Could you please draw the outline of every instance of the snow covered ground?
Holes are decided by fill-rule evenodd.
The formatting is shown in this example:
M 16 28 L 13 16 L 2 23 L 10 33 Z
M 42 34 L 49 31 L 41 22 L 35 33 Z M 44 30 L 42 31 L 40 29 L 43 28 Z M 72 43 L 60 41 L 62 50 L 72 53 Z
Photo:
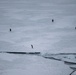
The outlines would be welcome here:
M 61 53 L 75 53 L 76 51 L 76 32 L 75 28 L 76 24 L 76 1 L 74 0 L 0 0 L 0 51 L 4 51 L 29 52 L 41 52 L 42 55 L 45 55 L 46 53 L 50 54 Z M 3 53 L 0 53 L 0 75 L 22 75 L 51 75 L 69 75 L 72 70 L 72 69 L 69 68 L 69 66 L 64 64 L 63 62 L 49 59 L 46 59 L 40 56 L 30 55 L 19 55 Z M 56 58 L 62 59 L 64 57 L 60 56 L 56 56 Z M 74 57 L 70 55 L 70 59 L 71 58 L 75 60 L 76 59 L 71 57 Z M 31 43 L 34 47 L 32 50 L 31 45 Z M 9 30 L 11 27 L 12 31 L 10 32 Z M 54 22 L 52 22 L 52 19 L 54 19 Z M 76 75 L 76 73 L 73 73 L 73 75 Z

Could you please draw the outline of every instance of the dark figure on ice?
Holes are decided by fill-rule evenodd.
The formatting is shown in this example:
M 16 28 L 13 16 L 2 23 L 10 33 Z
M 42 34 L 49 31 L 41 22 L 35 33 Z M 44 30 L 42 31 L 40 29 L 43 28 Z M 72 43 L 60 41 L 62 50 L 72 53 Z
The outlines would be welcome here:
M 76 27 L 75 28 L 76 30 Z
M 52 22 L 54 22 L 54 19 L 52 19 Z
M 10 27 L 9 31 L 10 29 L 10 33 L 12 31 Z
M 31 45 L 32 50 L 33 49 L 33 45 Z

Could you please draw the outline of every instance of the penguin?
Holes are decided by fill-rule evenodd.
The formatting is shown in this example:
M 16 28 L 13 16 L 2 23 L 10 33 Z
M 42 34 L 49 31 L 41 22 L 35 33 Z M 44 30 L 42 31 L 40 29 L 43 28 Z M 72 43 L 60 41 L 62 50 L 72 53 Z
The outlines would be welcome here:
M 9 31 L 11 32 L 12 30 L 10 27 Z
M 54 19 L 52 19 L 52 22 L 54 22 Z
M 32 50 L 33 49 L 33 45 L 31 45 Z

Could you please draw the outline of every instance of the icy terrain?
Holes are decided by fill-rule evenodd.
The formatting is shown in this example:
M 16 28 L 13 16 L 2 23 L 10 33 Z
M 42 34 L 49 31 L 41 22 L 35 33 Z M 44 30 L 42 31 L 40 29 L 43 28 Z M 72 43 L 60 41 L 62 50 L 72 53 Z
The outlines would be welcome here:
M 0 0 L 0 70 L 0 75 L 69 75 L 73 69 L 72 70 L 71 66 L 76 69 L 76 55 L 74 54 L 64 55 L 58 53 L 76 53 L 76 28 L 75 30 L 76 22 L 76 0 Z M 1 53 L 2 52 L 8 52 L 6 51 L 13 52 L 41 52 L 41 54 L 39 55 L 13 54 L 5 53 Z M 69 65 L 71 64 L 67 65 L 66 62 L 68 61 L 75 64 Z M 71 75 L 76 75 L 76 72 L 75 72 Z M 12 31 L 10 32 L 9 30 L 11 27 Z M 33 49 L 32 50 L 31 45 L 33 45 Z M 54 22 L 52 22 L 52 19 L 54 19 Z M 56 54 L 57 55 L 52 55 L 52 54 Z M 61 61 L 56 61 L 59 60 Z M 53 59 L 55 60 L 52 60 Z

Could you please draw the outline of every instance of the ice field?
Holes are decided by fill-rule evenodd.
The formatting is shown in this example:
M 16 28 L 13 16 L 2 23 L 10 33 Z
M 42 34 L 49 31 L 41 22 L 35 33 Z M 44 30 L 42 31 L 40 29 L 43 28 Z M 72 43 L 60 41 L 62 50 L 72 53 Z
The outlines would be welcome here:
M 69 74 L 74 70 L 76 70 L 76 28 L 75 30 L 76 24 L 76 1 L 74 0 L 0 0 L 0 75 L 76 75 L 76 73 L 75 71 L 73 74 Z M 27 52 L 23 54 L 17 53 L 9 53 L 11 52 Z M 33 52 L 40 52 L 40 54 L 36 54 Z M 54 19 L 54 22 L 52 22 L 52 19 Z M 31 48 L 31 45 L 33 45 L 33 48 Z M 10 33 L 10 29 L 11 27 L 11 31 Z M 30 53 L 31 52 L 33 53 Z

